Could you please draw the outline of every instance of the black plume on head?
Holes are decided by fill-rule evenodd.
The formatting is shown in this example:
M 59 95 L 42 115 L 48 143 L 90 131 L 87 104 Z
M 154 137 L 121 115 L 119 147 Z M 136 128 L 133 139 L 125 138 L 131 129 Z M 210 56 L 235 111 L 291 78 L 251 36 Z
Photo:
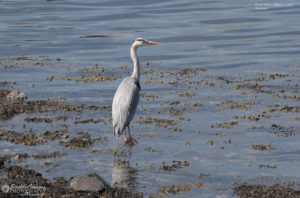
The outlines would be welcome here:
M 135 41 L 141 41 L 145 43 L 146 41 L 146 39 L 140 38 L 136 38 Z

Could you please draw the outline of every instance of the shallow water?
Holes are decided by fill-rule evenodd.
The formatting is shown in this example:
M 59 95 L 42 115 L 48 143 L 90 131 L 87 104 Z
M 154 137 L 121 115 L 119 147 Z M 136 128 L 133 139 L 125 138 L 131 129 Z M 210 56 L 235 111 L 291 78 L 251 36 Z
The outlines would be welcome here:
M 2 141 L 0 147 L 2 154 L 28 153 L 28 155 L 39 153 L 65 152 L 69 155 L 59 158 L 46 160 L 51 165 L 45 165 L 45 160 L 28 159 L 20 163 L 41 172 L 44 176 L 50 179 L 58 176 L 69 177 L 87 172 L 96 172 L 110 182 L 119 181 L 120 185 L 142 192 L 146 195 L 155 194 L 177 196 L 173 194 L 164 194 L 161 186 L 175 185 L 186 186 L 184 190 L 177 192 L 182 197 L 231 197 L 233 184 L 243 182 L 268 184 L 294 182 L 294 188 L 299 188 L 300 179 L 299 120 L 299 79 L 300 51 L 299 2 L 237 1 L 171 1 L 167 2 L 155 1 L 97 1 L 0 1 L 0 82 L 8 81 L 9 85 L 1 85 L 2 89 L 23 90 L 27 95 L 29 100 L 40 100 L 64 98 L 66 103 L 102 106 L 110 106 L 115 90 L 122 79 L 132 71 L 132 65 L 129 55 L 130 45 L 134 38 L 141 37 L 162 43 L 158 46 L 139 49 L 139 53 L 143 74 L 141 79 L 142 93 L 146 96 L 141 98 L 140 105 L 132 124 L 132 132 L 140 143 L 136 146 L 129 148 L 113 137 L 109 111 L 99 111 L 85 110 L 81 113 L 75 112 L 46 112 L 39 114 L 19 114 L 8 120 L 1 120 L 1 129 L 13 130 L 25 133 L 42 133 L 67 128 L 70 136 L 77 136 L 79 132 L 86 132 L 94 139 L 107 136 L 108 141 L 103 143 L 97 142 L 92 146 L 78 150 L 73 150 L 62 146 L 55 141 L 36 146 L 28 146 Z M 114 80 L 82 82 L 81 75 L 88 74 L 90 78 L 95 72 L 111 77 L 118 77 Z M 165 119 L 177 121 L 178 125 L 169 124 L 165 127 L 151 120 L 148 125 L 141 121 L 149 121 L 149 117 L 160 120 Z M 50 123 L 27 122 L 23 119 L 37 117 L 55 119 Z M 168 171 L 161 168 L 163 165 L 176 166 L 178 160 L 189 164 L 179 165 L 175 171 Z M 82 124 L 75 121 L 96 120 L 103 117 L 104 122 Z M 256 145 L 270 145 L 272 149 L 263 151 L 254 149 Z M 121 154 L 111 154 L 110 149 L 119 150 Z M 66 120 L 54 120 L 59 116 L 66 116 Z M 177 101 L 182 102 L 171 106 L 170 102 Z M 98 68 L 90 69 L 97 64 Z M 105 72 L 101 73 L 103 67 Z

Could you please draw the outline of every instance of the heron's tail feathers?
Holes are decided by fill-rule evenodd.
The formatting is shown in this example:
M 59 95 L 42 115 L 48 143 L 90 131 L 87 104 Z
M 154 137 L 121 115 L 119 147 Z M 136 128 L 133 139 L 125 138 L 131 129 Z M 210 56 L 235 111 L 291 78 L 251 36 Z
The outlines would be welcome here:
M 116 125 L 113 126 L 114 130 L 113 128 L 114 132 L 114 136 L 116 137 L 119 137 L 122 133 L 122 132 L 118 126 Z
M 114 136 L 118 138 L 118 137 L 122 134 L 118 132 L 120 131 L 114 130 Z

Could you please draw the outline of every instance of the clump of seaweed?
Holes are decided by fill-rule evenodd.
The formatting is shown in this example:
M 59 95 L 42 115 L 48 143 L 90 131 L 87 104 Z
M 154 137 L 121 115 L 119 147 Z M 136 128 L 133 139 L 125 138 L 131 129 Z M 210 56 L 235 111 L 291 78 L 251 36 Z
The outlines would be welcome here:
M 159 167 L 159 170 L 172 171 L 176 171 L 176 169 L 179 169 L 184 168 L 190 166 L 190 165 L 187 161 L 183 160 L 185 161 L 180 161 L 174 160 L 171 165 L 166 165 L 164 161 L 163 164 L 163 165 Z
M 275 150 L 276 149 L 271 143 L 267 145 L 259 144 L 252 144 L 252 147 L 254 150 L 267 151 Z
M 170 194 L 176 195 L 183 194 L 187 192 L 190 192 L 192 190 L 192 186 L 194 186 L 190 183 L 180 183 L 176 185 L 172 184 L 168 185 L 160 185 L 158 188 L 159 191 L 166 195 L 172 195 Z

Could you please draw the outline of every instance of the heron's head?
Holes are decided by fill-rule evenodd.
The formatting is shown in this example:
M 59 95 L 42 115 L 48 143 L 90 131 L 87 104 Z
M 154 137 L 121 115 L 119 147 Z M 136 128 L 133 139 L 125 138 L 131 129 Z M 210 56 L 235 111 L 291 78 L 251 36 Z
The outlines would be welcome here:
M 158 45 L 159 43 L 157 42 L 149 41 L 145 39 L 141 38 L 136 38 L 132 45 L 132 46 L 141 47 L 151 45 Z

